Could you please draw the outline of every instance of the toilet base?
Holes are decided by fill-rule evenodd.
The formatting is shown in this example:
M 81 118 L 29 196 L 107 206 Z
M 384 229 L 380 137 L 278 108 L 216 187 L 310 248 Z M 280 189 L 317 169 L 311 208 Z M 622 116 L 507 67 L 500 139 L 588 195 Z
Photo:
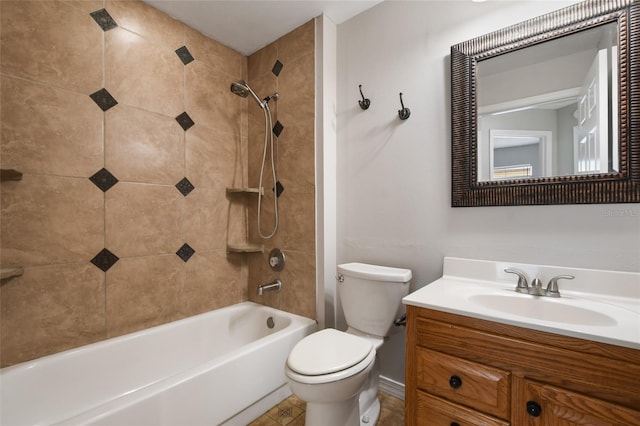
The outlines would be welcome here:
M 359 420 L 359 416 L 358 395 L 344 401 L 327 403 L 314 402 L 314 403 L 307 402 L 305 418 L 305 426 L 325 426 L 329 425 L 336 426 L 358 426 L 361 424 Z
M 374 364 L 364 385 L 360 392 L 359 399 L 360 423 L 361 426 L 368 426 L 375 425 L 380 413 L 380 402 L 378 398 L 379 370 L 379 360 L 377 354 L 374 363 Z
M 377 397 L 373 404 L 363 413 L 361 413 L 360 420 L 360 426 L 375 426 L 378 420 L 380 413 L 381 406 L 378 398 Z

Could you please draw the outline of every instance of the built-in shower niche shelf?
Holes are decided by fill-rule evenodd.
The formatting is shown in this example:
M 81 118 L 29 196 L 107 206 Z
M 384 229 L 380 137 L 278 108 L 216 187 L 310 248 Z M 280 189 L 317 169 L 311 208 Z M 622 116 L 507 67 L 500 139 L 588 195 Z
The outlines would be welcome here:
M 22 179 L 23 173 L 19 171 L 12 169 L 0 169 L 0 181 L 18 181 Z
M 260 244 L 252 244 L 245 243 L 241 244 L 227 244 L 227 253 L 264 253 L 264 245 Z
M 0 271 L 0 280 L 11 279 L 9 278 L 17 277 L 22 275 L 24 271 L 23 268 L 19 267 L 14 267 L 12 268 L 1 268 Z
M 252 188 L 246 187 L 244 188 L 226 188 L 226 193 L 229 194 L 263 194 L 263 188 Z

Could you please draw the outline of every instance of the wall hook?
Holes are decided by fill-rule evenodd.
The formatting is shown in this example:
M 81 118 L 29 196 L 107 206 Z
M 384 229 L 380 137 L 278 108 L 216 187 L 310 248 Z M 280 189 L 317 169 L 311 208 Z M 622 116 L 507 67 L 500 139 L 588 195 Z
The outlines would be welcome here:
M 360 106 L 362 110 L 367 110 L 370 106 L 371 102 L 370 99 L 364 97 L 363 93 L 362 92 L 362 85 L 359 85 L 359 89 L 362 99 L 363 100 L 358 101 L 359 105 Z
M 402 97 L 402 93 L 399 94 L 400 98 L 400 102 L 402 107 L 402 109 L 398 110 L 399 119 L 404 120 L 408 119 L 411 113 L 410 109 L 409 108 L 405 108 Z

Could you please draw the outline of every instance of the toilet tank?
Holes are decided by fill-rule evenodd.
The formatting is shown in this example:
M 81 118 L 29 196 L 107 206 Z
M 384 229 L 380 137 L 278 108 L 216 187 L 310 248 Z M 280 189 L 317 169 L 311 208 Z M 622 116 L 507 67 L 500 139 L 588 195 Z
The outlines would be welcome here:
M 408 294 L 412 274 L 411 270 L 359 263 L 338 264 L 338 291 L 348 326 L 369 335 L 384 337 L 388 335 L 394 321 L 398 317 L 402 306 L 401 299 Z

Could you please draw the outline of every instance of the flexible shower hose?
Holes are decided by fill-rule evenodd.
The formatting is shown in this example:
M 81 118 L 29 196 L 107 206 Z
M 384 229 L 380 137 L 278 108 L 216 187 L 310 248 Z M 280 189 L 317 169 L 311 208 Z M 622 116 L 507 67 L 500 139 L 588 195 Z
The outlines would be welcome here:
M 274 193 L 274 227 L 272 232 L 267 235 L 263 235 L 261 227 L 261 209 L 263 194 L 263 176 L 268 146 L 270 147 L 271 165 L 272 174 L 274 185 L 277 183 L 275 163 L 274 148 L 273 134 L 271 130 L 272 126 L 272 120 L 271 113 L 268 102 L 264 102 L 263 112 L 265 117 L 265 135 L 262 162 L 260 172 L 258 189 L 259 187 L 257 214 L 257 226 L 260 237 L 264 239 L 269 239 L 274 236 L 278 228 L 279 223 L 278 204 L 278 197 L 277 193 Z

